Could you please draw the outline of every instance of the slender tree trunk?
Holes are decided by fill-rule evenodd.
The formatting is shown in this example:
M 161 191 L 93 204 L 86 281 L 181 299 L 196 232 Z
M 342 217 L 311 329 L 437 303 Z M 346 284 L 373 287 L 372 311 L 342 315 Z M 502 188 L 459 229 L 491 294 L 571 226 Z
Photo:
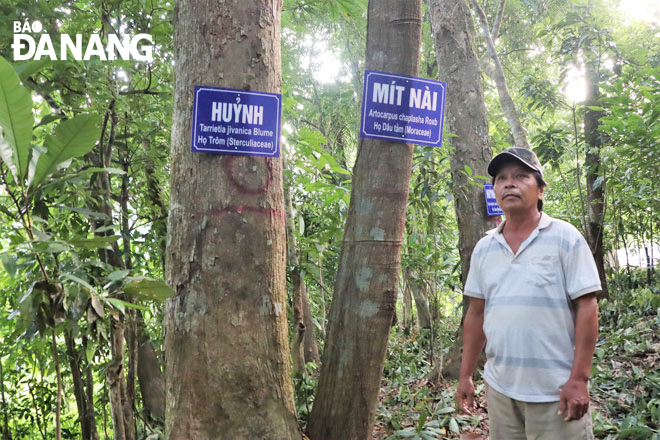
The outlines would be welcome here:
M 252 0 L 227 2 L 181 0 L 176 2 L 174 15 L 175 61 L 171 188 L 166 265 L 166 277 L 176 294 L 166 302 L 165 316 L 166 438 L 171 440 L 228 439 L 301 439 L 295 413 L 287 335 L 285 262 L 286 242 L 281 160 L 277 158 L 190 153 L 193 90 L 195 84 L 267 92 L 279 92 L 281 88 L 280 23 L 281 0 Z
M 412 145 L 362 138 L 359 143 L 358 156 L 354 170 L 351 200 L 343 240 L 335 291 L 330 310 L 328 334 L 322 359 L 319 385 L 309 423 L 309 432 L 312 439 L 335 440 L 370 439 L 389 333 L 395 307 L 401 259 L 400 253 L 403 236 L 412 160 Z M 371 0 L 368 6 L 366 65 L 367 69 L 410 75 L 418 75 L 421 34 L 421 1 Z
M 61 423 L 62 390 L 62 379 L 61 375 L 58 351 L 56 340 L 56 332 L 54 328 L 50 331 L 52 331 L 52 344 L 51 346 L 55 369 L 57 385 L 56 404 L 55 413 L 56 426 L 55 435 L 56 440 L 61 440 L 62 436 Z
M 459 252 L 461 259 L 461 282 L 464 284 L 468 271 L 473 248 L 479 239 L 494 225 L 486 214 L 485 200 L 481 186 L 471 185 L 463 172 L 466 165 L 471 168 L 473 175 L 487 175 L 487 166 L 493 156 L 489 141 L 487 115 L 483 89 L 483 82 L 475 48 L 474 36 L 475 30 L 468 3 L 464 0 L 426 0 L 429 8 L 440 78 L 450 84 L 447 93 L 447 120 L 446 130 L 457 135 L 451 138 L 452 150 L 450 160 L 453 182 L 452 189 L 459 232 Z M 462 324 L 456 340 L 449 353 L 442 372 L 445 377 L 458 377 L 462 346 Z M 469 302 L 467 297 L 463 299 L 463 314 L 467 310 Z M 439 370 L 432 374 L 437 377 Z
M 305 283 L 301 296 L 303 311 L 303 318 L 306 329 L 304 339 L 304 353 L 305 363 L 312 362 L 318 364 L 320 360 L 318 345 L 315 334 L 315 327 L 314 318 L 312 314 L 309 298 L 309 291 Z
M 293 215 L 293 205 L 289 180 L 285 177 L 284 193 L 286 212 L 287 250 L 287 265 L 293 267 L 290 274 L 293 292 L 292 296 L 293 310 L 293 332 L 291 350 L 294 371 L 299 372 L 304 371 L 306 362 L 319 362 L 319 355 L 318 348 L 314 334 L 313 320 L 308 299 L 306 282 L 300 271 L 300 261 L 295 232 L 295 221 Z M 288 169 L 288 163 L 283 152 L 282 159 L 284 170 Z
M 602 144 L 601 135 L 598 130 L 599 119 L 602 115 L 601 111 L 589 109 L 589 106 L 599 106 L 599 73 L 597 67 L 591 62 L 587 62 L 585 75 L 586 87 L 584 126 L 586 146 L 585 157 L 587 187 L 588 217 L 587 238 L 599 272 L 602 289 L 599 297 L 609 297 L 608 292 L 604 261 L 603 235 L 604 231 L 604 199 L 605 177 L 600 152 Z
M 81 436 L 82 440 L 94 440 L 99 438 L 96 432 L 96 426 L 91 424 L 91 420 L 94 416 L 89 414 L 90 406 L 87 401 L 87 397 L 85 389 L 85 384 L 80 368 L 83 364 L 80 353 L 76 350 L 73 336 L 67 330 L 65 337 L 66 350 L 70 368 L 72 373 L 72 379 L 74 391 L 81 427 Z
M 505 6 L 506 4 L 506 0 L 501 0 L 498 9 L 495 20 L 492 27 L 491 34 L 491 39 L 495 44 L 499 36 L 500 27 L 503 20 Z
M 496 84 L 501 105 L 512 132 L 515 146 L 529 149 L 530 147 L 523 127 L 511 96 L 507 86 L 506 79 L 489 28 L 488 22 L 485 13 L 477 0 L 472 0 L 473 7 L 478 17 L 480 24 L 481 32 L 486 44 L 486 49 L 488 54 L 492 60 L 494 65 L 493 78 Z M 444 3 L 453 3 L 453 1 L 448 1 Z
M 114 437 L 114 440 L 127 440 L 126 427 L 124 422 L 123 399 L 122 392 L 124 377 L 123 371 L 124 351 L 124 331 L 122 323 L 116 318 L 111 317 L 111 360 L 108 364 L 107 369 L 108 386 Z
M 164 378 L 161 369 L 161 365 L 156 354 L 151 340 L 146 330 L 143 316 L 139 310 L 132 310 L 127 313 L 129 325 L 127 341 L 129 356 L 127 380 L 127 389 L 129 406 L 135 411 L 136 405 L 136 378 L 139 382 L 143 403 L 143 407 L 148 417 L 160 424 L 164 423 L 165 401 Z M 153 161 L 148 158 L 145 162 L 145 171 L 147 179 L 147 193 L 152 204 L 157 207 L 160 216 L 152 222 L 157 233 L 161 250 L 161 260 L 164 266 L 167 211 L 162 201 L 162 197 L 155 173 Z M 120 155 L 123 172 L 121 190 L 122 234 L 124 245 L 124 264 L 127 269 L 132 269 L 132 255 L 130 244 L 129 217 L 128 211 L 129 191 L 129 175 L 130 163 L 123 150 Z M 148 141 L 143 141 L 141 145 L 145 152 L 148 148 Z
M 2 399 L 3 417 L 3 421 L 2 440 L 12 440 L 11 429 L 10 431 L 9 422 L 8 407 L 6 401 L 5 396 L 4 375 L 2 361 L 2 355 L 0 355 L 0 391 Z
M 147 417 L 160 424 L 163 424 L 165 419 L 165 386 L 164 377 L 161 368 L 161 362 L 158 358 L 152 342 L 146 330 L 142 315 L 138 310 L 137 317 L 137 331 L 138 355 L 137 374 L 144 408 Z
M 95 416 L 94 399 L 94 385 L 91 362 L 88 360 L 84 363 L 85 367 L 85 415 L 87 419 L 87 426 L 89 427 L 90 437 L 91 440 L 98 440 L 99 438 Z M 86 335 L 82 335 L 82 350 L 86 353 L 87 349 L 88 339 Z
M 111 405 L 122 405 L 118 407 L 112 407 L 113 426 L 115 430 L 115 440 L 136 440 L 136 427 L 133 406 L 129 398 L 123 368 L 125 352 L 124 347 L 124 324 L 122 315 L 116 314 L 111 317 L 111 359 L 107 374 Z M 96 236 L 108 236 L 110 231 L 96 232 L 100 228 L 112 224 L 113 212 L 111 201 L 112 196 L 110 178 L 107 172 L 96 173 L 93 189 L 93 199 L 96 204 L 95 209 L 105 214 L 105 218 L 94 219 L 93 224 Z M 98 150 L 88 154 L 88 159 L 97 167 L 109 167 L 111 163 L 118 119 L 116 111 L 116 103 L 113 99 L 110 104 L 105 119 Z M 126 263 L 122 260 L 117 243 L 113 243 L 110 249 L 99 249 L 99 258 L 105 263 L 117 269 L 124 269 Z M 107 142 L 103 142 L 109 125 Z M 130 253 L 130 246 L 126 251 Z
M 135 425 L 136 393 L 136 381 L 138 357 L 136 315 L 137 310 L 126 310 L 124 317 L 124 322 L 127 327 L 127 332 L 125 332 L 125 337 L 128 355 L 127 369 L 125 382 L 124 403 L 124 415 L 126 423 Z M 132 263 L 132 257 L 130 237 L 129 214 L 128 210 L 129 196 L 130 162 L 125 148 L 118 149 L 120 163 L 124 172 L 121 178 L 120 198 L 121 222 L 121 232 L 123 247 L 123 262 L 124 268 L 130 270 L 133 268 Z M 136 430 L 132 427 L 127 427 L 127 430 L 131 432 Z
M 159 181 L 156 175 L 156 168 L 154 162 L 148 154 L 150 144 L 148 139 L 141 140 L 141 147 L 144 153 L 144 168 L 146 180 L 147 195 L 150 202 L 154 207 L 157 215 L 153 220 L 152 224 L 158 238 L 157 238 L 160 251 L 160 256 L 162 264 L 163 274 L 165 271 L 166 242 L 167 236 L 167 209 L 162 192 L 162 185 Z
M 44 412 L 39 406 L 30 380 L 34 380 L 35 373 L 33 370 L 33 375 L 32 379 L 27 381 L 28 390 L 31 397 L 32 402 L 34 410 L 34 419 L 36 422 L 38 430 L 43 440 L 47 440 L 47 434 L 46 436 L 47 427 L 47 423 L 43 416 Z
M 305 371 L 304 344 L 304 336 L 306 332 L 306 327 L 304 323 L 301 292 L 304 288 L 304 281 L 301 276 L 300 271 L 296 268 L 291 272 L 292 280 L 293 296 L 292 300 L 293 304 L 293 326 L 291 346 L 291 354 L 293 362 L 293 368 L 295 373 L 301 373 Z
M 424 291 L 424 287 L 421 282 L 414 278 L 414 275 L 411 270 L 407 268 L 404 273 L 408 285 L 414 297 L 417 313 L 417 317 L 420 328 L 431 328 L 432 320 L 427 297 Z

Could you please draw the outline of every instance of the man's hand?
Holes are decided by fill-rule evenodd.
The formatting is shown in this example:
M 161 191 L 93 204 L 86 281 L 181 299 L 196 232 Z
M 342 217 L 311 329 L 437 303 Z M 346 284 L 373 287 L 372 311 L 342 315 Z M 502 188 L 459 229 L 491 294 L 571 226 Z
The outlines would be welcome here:
M 475 387 L 471 377 L 459 379 L 458 387 L 455 396 L 456 401 L 458 405 L 459 410 L 465 414 L 472 415 L 472 411 L 476 410 L 476 402 L 474 398 Z
M 578 420 L 588 412 L 589 402 L 588 381 L 570 378 L 562 387 L 560 395 L 560 403 L 558 415 L 564 415 L 564 421 Z

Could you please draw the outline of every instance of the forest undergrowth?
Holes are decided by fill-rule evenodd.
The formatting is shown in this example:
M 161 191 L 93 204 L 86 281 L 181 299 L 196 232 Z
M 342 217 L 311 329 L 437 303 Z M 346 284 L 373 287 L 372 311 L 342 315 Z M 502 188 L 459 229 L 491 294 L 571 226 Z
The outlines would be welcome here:
M 619 439 L 660 440 L 660 434 L 660 318 L 660 287 L 657 281 L 649 287 L 630 288 L 613 286 L 610 299 L 600 301 L 600 333 L 595 354 L 590 385 L 592 417 L 595 437 L 602 440 Z M 414 439 L 488 439 L 488 424 L 481 370 L 476 381 L 478 393 L 478 408 L 474 416 L 458 414 L 453 397 L 457 381 L 444 380 L 436 384 L 429 383 L 427 376 L 431 369 L 429 335 L 403 331 L 392 331 L 381 389 L 373 438 L 379 440 Z M 436 338 L 434 345 L 434 362 L 440 362 L 439 352 L 451 346 L 456 323 L 444 327 L 443 338 Z

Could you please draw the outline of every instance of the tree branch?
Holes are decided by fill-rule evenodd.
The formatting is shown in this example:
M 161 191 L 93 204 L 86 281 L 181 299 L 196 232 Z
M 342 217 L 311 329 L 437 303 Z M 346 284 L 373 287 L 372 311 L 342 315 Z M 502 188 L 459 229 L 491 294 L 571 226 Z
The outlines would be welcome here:
M 491 33 L 492 39 L 495 43 L 498 38 L 503 16 L 506 0 L 501 0 L 500 5 L 498 9 Z
M 493 61 L 494 67 L 493 78 L 497 87 L 501 105 L 511 129 L 515 146 L 529 149 L 530 147 L 526 137 L 525 131 L 521 123 L 513 101 L 507 87 L 506 78 L 491 36 L 486 15 L 477 0 L 471 0 L 475 11 L 479 19 L 481 31 L 483 37 L 486 43 L 487 52 Z

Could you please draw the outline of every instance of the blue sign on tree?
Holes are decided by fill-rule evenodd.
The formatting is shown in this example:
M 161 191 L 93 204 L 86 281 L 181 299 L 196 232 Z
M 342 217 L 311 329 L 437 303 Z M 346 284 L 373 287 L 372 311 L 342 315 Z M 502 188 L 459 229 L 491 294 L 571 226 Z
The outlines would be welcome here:
M 366 138 L 371 138 L 441 147 L 442 137 L 445 105 L 446 86 L 444 82 L 367 70 L 365 69 L 360 136 Z
M 192 125 L 191 151 L 221 154 L 234 154 L 260 156 L 279 157 L 281 101 L 281 94 L 238 90 L 201 86 L 195 86 Z
M 487 215 L 492 216 L 503 215 L 504 213 L 500 206 L 498 205 L 495 194 L 493 188 L 492 184 L 484 184 L 484 193 L 486 202 L 487 210 Z

